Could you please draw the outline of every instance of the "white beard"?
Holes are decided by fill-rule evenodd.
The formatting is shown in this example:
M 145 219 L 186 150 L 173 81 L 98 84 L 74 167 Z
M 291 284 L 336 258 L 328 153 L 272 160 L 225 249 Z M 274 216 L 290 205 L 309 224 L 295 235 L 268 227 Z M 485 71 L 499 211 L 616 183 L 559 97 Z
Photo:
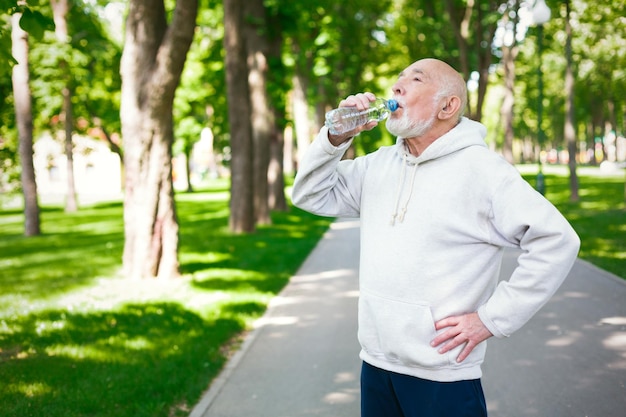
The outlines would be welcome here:
M 426 133 L 432 126 L 434 122 L 434 117 L 423 120 L 410 120 L 405 112 L 400 118 L 388 118 L 386 122 L 386 127 L 389 132 L 397 137 L 406 138 L 420 137 Z

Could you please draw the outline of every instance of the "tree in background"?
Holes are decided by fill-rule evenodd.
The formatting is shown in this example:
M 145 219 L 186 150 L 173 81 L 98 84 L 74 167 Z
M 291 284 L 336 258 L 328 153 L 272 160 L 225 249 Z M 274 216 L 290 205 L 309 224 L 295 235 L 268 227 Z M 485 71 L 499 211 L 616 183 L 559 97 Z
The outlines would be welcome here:
M 66 57 L 71 56 L 68 49 L 71 48 L 71 40 L 68 28 L 67 16 L 71 5 L 68 0 L 51 0 L 52 7 L 55 25 L 55 34 L 62 53 L 58 55 L 59 59 L 58 65 L 61 71 L 61 77 L 63 85 L 61 92 L 63 99 L 61 122 L 62 121 L 64 127 L 67 181 L 67 185 L 65 207 L 65 212 L 75 212 L 78 208 L 74 172 L 73 146 L 74 118 L 72 99 L 74 87 L 72 69 L 67 61 Z
M 250 102 L 251 106 L 251 121 L 253 148 L 253 187 L 254 215 L 256 224 L 266 225 L 271 223 L 269 202 L 268 171 L 270 155 L 270 143 L 274 121 L 274 116 L 269 103 L 270 98 L 267 90 L 269 65 L 268 60 L 269 49 L 268 22 L 263 0 L 246 0 L 244 7 L 244 36 L 246 45 Z
M 189 48 L 193 40 L 198 6 L 197 0 L 177 0 L 170 23 L 163 0 L 131 0 L 126 23 L 126 34 L 120 70 L 122 77 L 121 118 L 125 160 L 125 189 L 124 210 L 125 240 L 123 258 L 123 268 L 126 276 L 134 278 L 158 277 L 166 278 L 178 276 L 178 227 L 175 208 L 172 175 L 173 114 L 173 101 Z
M 577 137 L 575 127 L 574 82 L 572 48 L 571 4 L 570 0 L 565 0 L 565 27 L 566 43 L 565 52 L 566 56 L 565 81 L 565 90 L 566 94 L 565 103 L 565 113 L 564 134 L 568 152 L 568 163 L 570 174 L 570 201 L 579 201 L 579 189 L 578 178 L 576 170 L 577 146 Z
M 29 72 L 28 46 L 28 33 L 20 27 L 21 13 L 15 13 L 12 17 L 12 54 L 17 63 L 13 66 L 12 77 L 14 96 L 15 114 L 19 139 L 19 152 L 21 163 L 21 181 L 24 199 L 24 213 L 25 217 L 24 232 L 27 237 L 41 234 L 37 188 L 33 160 L 33 132 L 32 109 Z
M 515 138 L 514 125 L 515 85 L 516 73 L 515 68 L 515 64 L 519 49 L 517 39 L 519 20 L 520 4 L 520 0 L 514 0 L 508 4 L 504 13 L 500 24 L 501 36 L 501 49 L 502 53 L 501 64 L 503 71 L 504 95 L 500 112 L 504 134 L 502 152 L 505 159 L 511 163 L 514 163 L 513 148 L 513 143 Z
M 228 117 L 230 128 L 230 139 L 232 151 L 231 168 L 230 230 L 236 233 L 248 233 L 255 230 L 254 204 L 254 193 L 253 146 L 251 119 L 251 107 L 249 91 L 247 57 L 244 29 L 244 0 L 224 0 L 224 26 L 225 30 L 224 39 L 226 79 L 228 102 Z
M 494 28 L 509 17 L 515 1 L 448 0 L 436 3 L 425 0 L 363 0 L 359 2 L 263 0 L 264 14 L 248 11 L 240 19 L 245 51 L 264 50 L 266 63 L 265 79 L 270 123 L 269 207 L 285 207 L 282 159 L 283 141 L 289 142 L 293 126 L 302 151 L 323 122 L 323 113 L 348 94 L 368 90 L 386 96 L 399 71 L 416 59 L 430 56 L 441 58 L 463 72 L 472 85 L 470 117 L 479 118 L 489 127 L 488 142 L 505 153 L 515 150 L 515 160 L 520 161 L 520 142 L 524 145 L 522 160 L 537 160 L 537 119 L 536 44 L 533 30 L 517 45 L 519 52 L 507 77 L 515 76 L 515 88 L 508 91 L 514 102 L 512 119 L 507 106 L 502 106 L 503 68 L 512 61 L 495 41 Z M 581 0 L 570 1 L 573 96 L 567 95 L 563 75 L 568 65 L 563 49 L 567 39 L 564 6 L 548 0 L 554 16 L 545 26 L 544 64 L 546 116 L 541 126 L 547 137 L 545 149 L 562 156 L 572 130 L 565 132 L 565 123 L 571 121 L 579 158 L 586 150 L 596 165 L 606 159 L 609 146 L 603 138 L 624 133 L 624 75 L 625 53 L 623 16 L 624 0 L 600 3 Z M 75 120 L 99 127 L 114 150 L 122 155 L 122 148 L 111 133 L 119 132 L 119 45 L 98 36 L 103 2 L 73 2 L 66 18 L 72 46 L 65 49 L 49 39 L 31 45 L 31 87 L 33 95 L 35 129 L 54 129 L 63 111 L 63 77 L 58 63 L 63 57 L 71 68 L 74 85 L 72 105 Z M 263 193 L 264 183 L 251 185 L 250 194 L 238 186 L 239 169 L 247 170 L 268 147 L 253 147 L 250 155 L 243 158 L 248 165 L 239 163 L 239 152 L 249 152 L 240 146 L 238 130 L 244 127 L 227 118 L 227 101 L 243 99 L 238 95 L 227 94 L 224 55 L 222 2 L 211 0 L 200 11 L 199 27 L 174 106 L 175 151 L 189 153 L 205 127 L 212 130 L 218 152 L 223 152 L 225 165 L 233 174 L 233 207 L 236 211 L 248 206 L 234 201 L 254 200 L 256 191 Z M 3 160 L 3 178 L 16 163 L 17 146 L 10 84 L 6 70 L 0 78 L 3 105 L 0 109 L 0 149 Z M 360 136 L 353 146 L 356 153 L 369 152 L 392 139 L 383 126 Z M 0 55 L 9 56 L 7 39 L 0 24 Z M 263 169 L 253 168 L 252 180 L 264 180 Z M 145 84 L 151 84 L 153 62 L 147 64 Z M 240 1 L 241 9 L 261 5 L 260 1 Z M 571 98 L 573 117 L 566 116 L 566 101 Z M 146 107 L 149 89 L 140 98 Z M 249 68 L 240 77 L 251 80 Z M 487 100 L 487 110 L 482 110 L 482 100 Z M 248 103 L 253 99 L 249 83 Z M 2 6 L 16 2 L 0 0 Z M 50 2 L 44 3 L 51 15 Z M 259 108 L 252 105 L 250 115 Z
M 188 54 L 182 76 L 180 85 L 177 89 L 174 104 L 174 128 L 175 136 L 174 155 L 185 154 L 187 164 L 187 175 L 181 175 L 177 182 L 186 177 L 189 182 L 186 187 L 187 192 L 192 192 L 194 188 L 190 181 L 192 177 L 192 152 L 203 134 L 212 139 L 212 160 L 214 164 L 209 165 L 208 170 L 200 172 L 202 178 L 220 175 L 217 167 L 216 154 L 221 153 L 228 144 L 226 137 L 225 113 L 226 101 L 223 55 L 223 11 L 220 1 L 212 0 L 198 11 L 196 34 Z
M 7 57 L 6 61 L 9 65 L 0 69 L 0 80 L 5 70 L 11 69 L 14 109 L 19 147 L 19 156 L 21 167 L 21 187 L 24 199 L 24 213 L 25 217 L 24 232 L 26 236 L 40 235 L 41 230 L 37 189 L 33 159 L 33 132 L 32 99 L 30 80 L 29 33 L 37 40 L 41 40 L 46 30 L 54 29 L 54 24 L 38 10 L 27 5 L 25 1 L 12 1 L 3 0 L 0 4 L 11 16 L 10 44 L 9 53 L 5 49 L 8 39 L 0 25 L 0 50 L 0 56 Z M 0 149 L 4 148 L 4 141 L 0 129 Z M 0 152 L 0 155 L 5 154 L 15 157 L 11 152 Z M 9 171 L 17 164 L 9 163 Z M 8 164 L 3 160 L 3 168 Z M 0 183 L 0 188 L 5 184 Z

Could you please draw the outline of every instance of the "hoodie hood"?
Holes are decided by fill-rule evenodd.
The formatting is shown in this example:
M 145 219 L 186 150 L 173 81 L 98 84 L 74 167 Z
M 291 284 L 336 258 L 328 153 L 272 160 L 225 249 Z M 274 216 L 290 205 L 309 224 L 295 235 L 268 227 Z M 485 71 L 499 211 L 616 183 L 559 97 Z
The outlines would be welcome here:
M 401 158 L 410 164 L 419 164 L 442 157 L 471 146 L 479 146 L 486 147 L 485 139 L 487 132 L 486 127 L 480 123 L 463 117 L 459 123 L 452 129 L 429 145 L 420 156 L 417 157 L 409 153 L 404 143 L 406 139 L 398 137 L 396 143 L 397 150 Z
M 448 132 L 437 139 L 426 148 L 422 154 L 416 157 L 409 152 L 403 138 L 398 138 L 396 144 L 397 151 L 402 161 L 395 196 L 395 203 L 390 223 L 393 227 L 397 222 L 402 223 L 412 196 L 416 176 L 419 165 L 448 155 L 463 149 L 473 146 L 478 146 L 487 147 L 484 139 L 486 136 L 486 128 L 482 124 L 463 117 L 460 123 Z M 411 171 L 407 176 L 407 170 Z

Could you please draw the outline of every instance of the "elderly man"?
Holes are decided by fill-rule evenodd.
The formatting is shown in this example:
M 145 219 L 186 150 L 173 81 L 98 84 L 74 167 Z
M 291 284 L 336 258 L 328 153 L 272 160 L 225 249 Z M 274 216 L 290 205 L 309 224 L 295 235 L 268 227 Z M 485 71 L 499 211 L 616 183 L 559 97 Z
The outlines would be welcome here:
M 293 204 L 319 215 L 361 218 L 361 235 L 359 322 L 358 336 L 362 350 L 361 398 L 362 417 L 438 417 L 487 416 L 487 412 L 480 377 L 488 337 L 508 337 L 527 322 L 553 295 L 567 275 L 577 255 L 581 241 L 557 209 L 525 182 L 513 166 L 488 149 L 484 141 L 486 127 L 463 116 L 467 94 L 463 78 L 447 64 L 434 58 L 417 61 L 402 71 L 391 90 L 400 107 L 386 121 L 387 130 L 398 137 L 396 143 L 350 161 L 341 159 L 356 134 L 376 127 L 375 121 L 342 135 L 330 135 L 324 126 L 301 163 L 293 188 Z M 503 249 L 508 247 L 522 249 L 517 268 L 507 280 L 498 282 Z M 372 93 L 361 93 L 344 99 L 339 106 L 366 109 L 375 98 Z

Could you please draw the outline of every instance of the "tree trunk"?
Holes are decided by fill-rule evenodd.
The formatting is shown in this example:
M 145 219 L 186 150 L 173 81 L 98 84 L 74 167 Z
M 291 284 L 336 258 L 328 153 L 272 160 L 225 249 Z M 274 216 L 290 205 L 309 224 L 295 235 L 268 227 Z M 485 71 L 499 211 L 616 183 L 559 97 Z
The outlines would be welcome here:
M 284 147 L 285 143 L 283 130 L 275 126 L 275 131 L 271 138 L 270 149 L 270 161 L 268 169 L 269 197 L 269 207 L 273 210 L 286 211 L 288 207 L 285 195 L 284 164 Z
M 246 233 L 254 231 L 255 227 L 254 205 L 253 156 L 253 146 L 251 122 L 251 110 L 248 80 L 245 39 L 243 32 L 243 16 L 244 0 L 224 0 L 224 26 L 225 30 L 224 43 L 226 54 L 226 78 L 228 101 L 228 110 L 231 139 L 232 158 L 231 163 L 231 191 L 229 227 L 234 233 Z
M 469 54 L 469 49 L 467 39 L 469 36 L 469 24 L 471 17 L 471 12 L 474 4 L 474 0 L 468 1 L 467 5 L 464 12 L 461 20 L 458 19 L 457 14 L 457 10 L 453 0 L 446 0 L 446 6 L 452 25 L 451 24 L 456 40 L 459 53 L 459 58 L 461 67 L 460 71 L 467 82 L 471 74 Z M 470 99 L 467 102 L 467 113 L 470 117 L 472 113 L 472 105 Z
M 176 215 L 172 177 L 173 118 L 172 113 L 174 96 L 194 33 L 198 5 L 196 0 L 177 0 L 171 23 L 167 24 L 165 7 L 162 0 L 131 0 L 126 25 L 126 36 L 121 64 L 122 86 L 121 115 L 125 160 L 125 192 L 124 209 L 125 243 L 123 257 L 124 274 L 131 278 L 146 278 L 150 277 L 167 278 L 178 276 L 178 226 Z
M 566 12 L 565 27 L 566 35 L 566 58 L 565 91 L 566 95 L 565 106 L 565 121 L 564 134 L 568 149 L 570 178 L 569 177 L 570 187 L 570 201 L 574 202 L 579 201 L 579 186 L 576 168 L 577 145 L 574 116 L 575 111 L 574 106 L 574 81 L 572 55 L 572 30 L 570 18 L 570 0 L 565 0 Z
M 65 59 L 61 58 L 59 65 L 62 71 L 65 85 L 62 90 L 63 102 L 63 116 L 65 140 L 66 167 L 67 175 L 67 184 L 65 208 L 65 212 L 75 212 L 78 208 L 76 193 L 73 159 L 73 143 L 72 139 L 73 131 L 72 83 L 71 80 L 71 71 L 70 67 Z M 71 6 L 67 0 L 51 0 L 55 25 L 55 33 L 58 41 L 61 45 L 65 46 L 69 45 L 69 33 L 67 25 L 67 14 Z
M 515 13 L 511 30 L 513 34 L 511 38 L 511 44 L 504 44 L 502 47 L 502 62 L 504 69 L 504 76 L 505 92 L 501 111 L 501 115 L 504 131 L 504 136 L 503 155 L 509 163 L 514 163 L 513 150 L 514 130 L 513 126 L 514 118 L 514 112 L 515 94 L 514 90 L 515 82 L 515 62 L 518 52 L 518 48 L 515 36 L 517 29 L 519 6 L 519 1 L 516 0 L 513 5 Z M 503 18 L 507 23 L 510 18 L 509 14 L 505 12 Z
M 464 6 L 458 5 L 452 0 L 446 0 L 446 6 L 457 43 L 462 74 L 467 82 L 471 74 L 471 60 L 475 57 L 478 62 L 477 71 L 479 75 L 476 106 L 472 106 L 468 99 L 467 112 L 468 116 L 478 121 L 482 119 L 482 108 L 486 95 L 488 83 L 489 69 L 492 59 L 491 45 L 497 24 L 495 19 L 490 19 L 490 23 L 485 24 L 486 20 L 481 7 L 482 2 L 474 0 L 468 0 Z M 493 0 L 489 0 L 489 10 L 496 11 L 498 6 Z M 473 44 L 475 52 L 474 57 L 470 53 L 470 40 L 474 38 Z
M 186 178 L 187 185 L 186 190 L 187 193 L 193 193 L 194 190 L 191 179 L 192 173 L 192 160 L 193 144 L 187 142 L 184 147 L 185 162 Z
M 33 160 L 33 129 L 31 93 L 29 84 L 28 35 L 19 25 L 20 14 L 13 14 L 12 19 L 12 54 L 18 63 L 12 68 L 12 76 L 14 103 L 19 139 L 19 153 L 22 169 L 21 178 L 24 200 L 24 214 L 25 218 L 24 233 L 27 237 L 41 234 L 40 220 L 36 181 Z
M 491 65 L 493 56 L 491 46 L 497 26 L 496 19 L 489 19 L 484 16 L 483 9 L 480 1 L 476 3 L 477 16 L 475 22 L 475 35 L 477 39 L 475 43 L 476 54 L 478 59 L 478 69 L 479 75 L 477 95 L 477 100 L 473 116 L 476 121 L 482 121 L 482 113 L 486 96 L 489 79 L 489 69 Z M 498 9 L 498 4 L 493 0 L 489 0 L 489 11 L 495 11 Z
M 273 210 L 287 211 L 288 207 L 285 194 L 285 181 L 284 177 L 285 173 L 284 159 L 285 149 L 285 140 L 284 127 L 281 122 L 285 117 L 285 110 L 284 106 L 278 107 L 270 101 L 270 109 L 273 115 L 272 120 L 273 120 L 272 133 L 270 139 L 270 159 L 268 169 L 268 178 L 269 196 L 268 194 L 269 208 Z M 269 23 L 275 30 L 276 34 L 270 40 L 268 53 L 270 61 L 281 64 L 280 71 L 275 71 L 282 74 L 282 62 L 281 57 L 283 41 L 280 29 L 277 29 L 273 21 Z M 272 73 L 267 73 L 271 77 Z
M 293 104 L 293 113 L 296 137 L 296 150 L 297 154 L 296 161 L 297 165 L 302 158 L 308 148 L 311 141 L 310 133 L 311 129 L 306 96 L 306 92 L 308 83 L 306 76 L 303 71 L 299 71 L 299 73 L 296 73 L 293 78 L 293 92 L 292 96 Z
M 247 61 L 249 73 L 248 77 L 250 92 L 252 133 L 253 142 L 254 198 L 255 219 L 257 224 L 267 225 L 271 223 L 269 204 L 268 170 L 270 155 L 269 147 L 273 124 L 273 115 L 270 108 L 267 85 L 268 62 L 267 57 L 269 48 L 267 22 L 263 0 L 246 0 L 244 12 L 246 17 L 245 22 L 245 40 L 248 56 Z
M 67 185 L 65 207 L 65 212 L 75 212 L 78 208 L 75 180 L 73 158 L 73 142 L 72 138 L 73 134 L 73 120 L 72 91 L 69 85 L 62 89 L 63 103 L 65 143 L 66 164 L 67 178 Z

